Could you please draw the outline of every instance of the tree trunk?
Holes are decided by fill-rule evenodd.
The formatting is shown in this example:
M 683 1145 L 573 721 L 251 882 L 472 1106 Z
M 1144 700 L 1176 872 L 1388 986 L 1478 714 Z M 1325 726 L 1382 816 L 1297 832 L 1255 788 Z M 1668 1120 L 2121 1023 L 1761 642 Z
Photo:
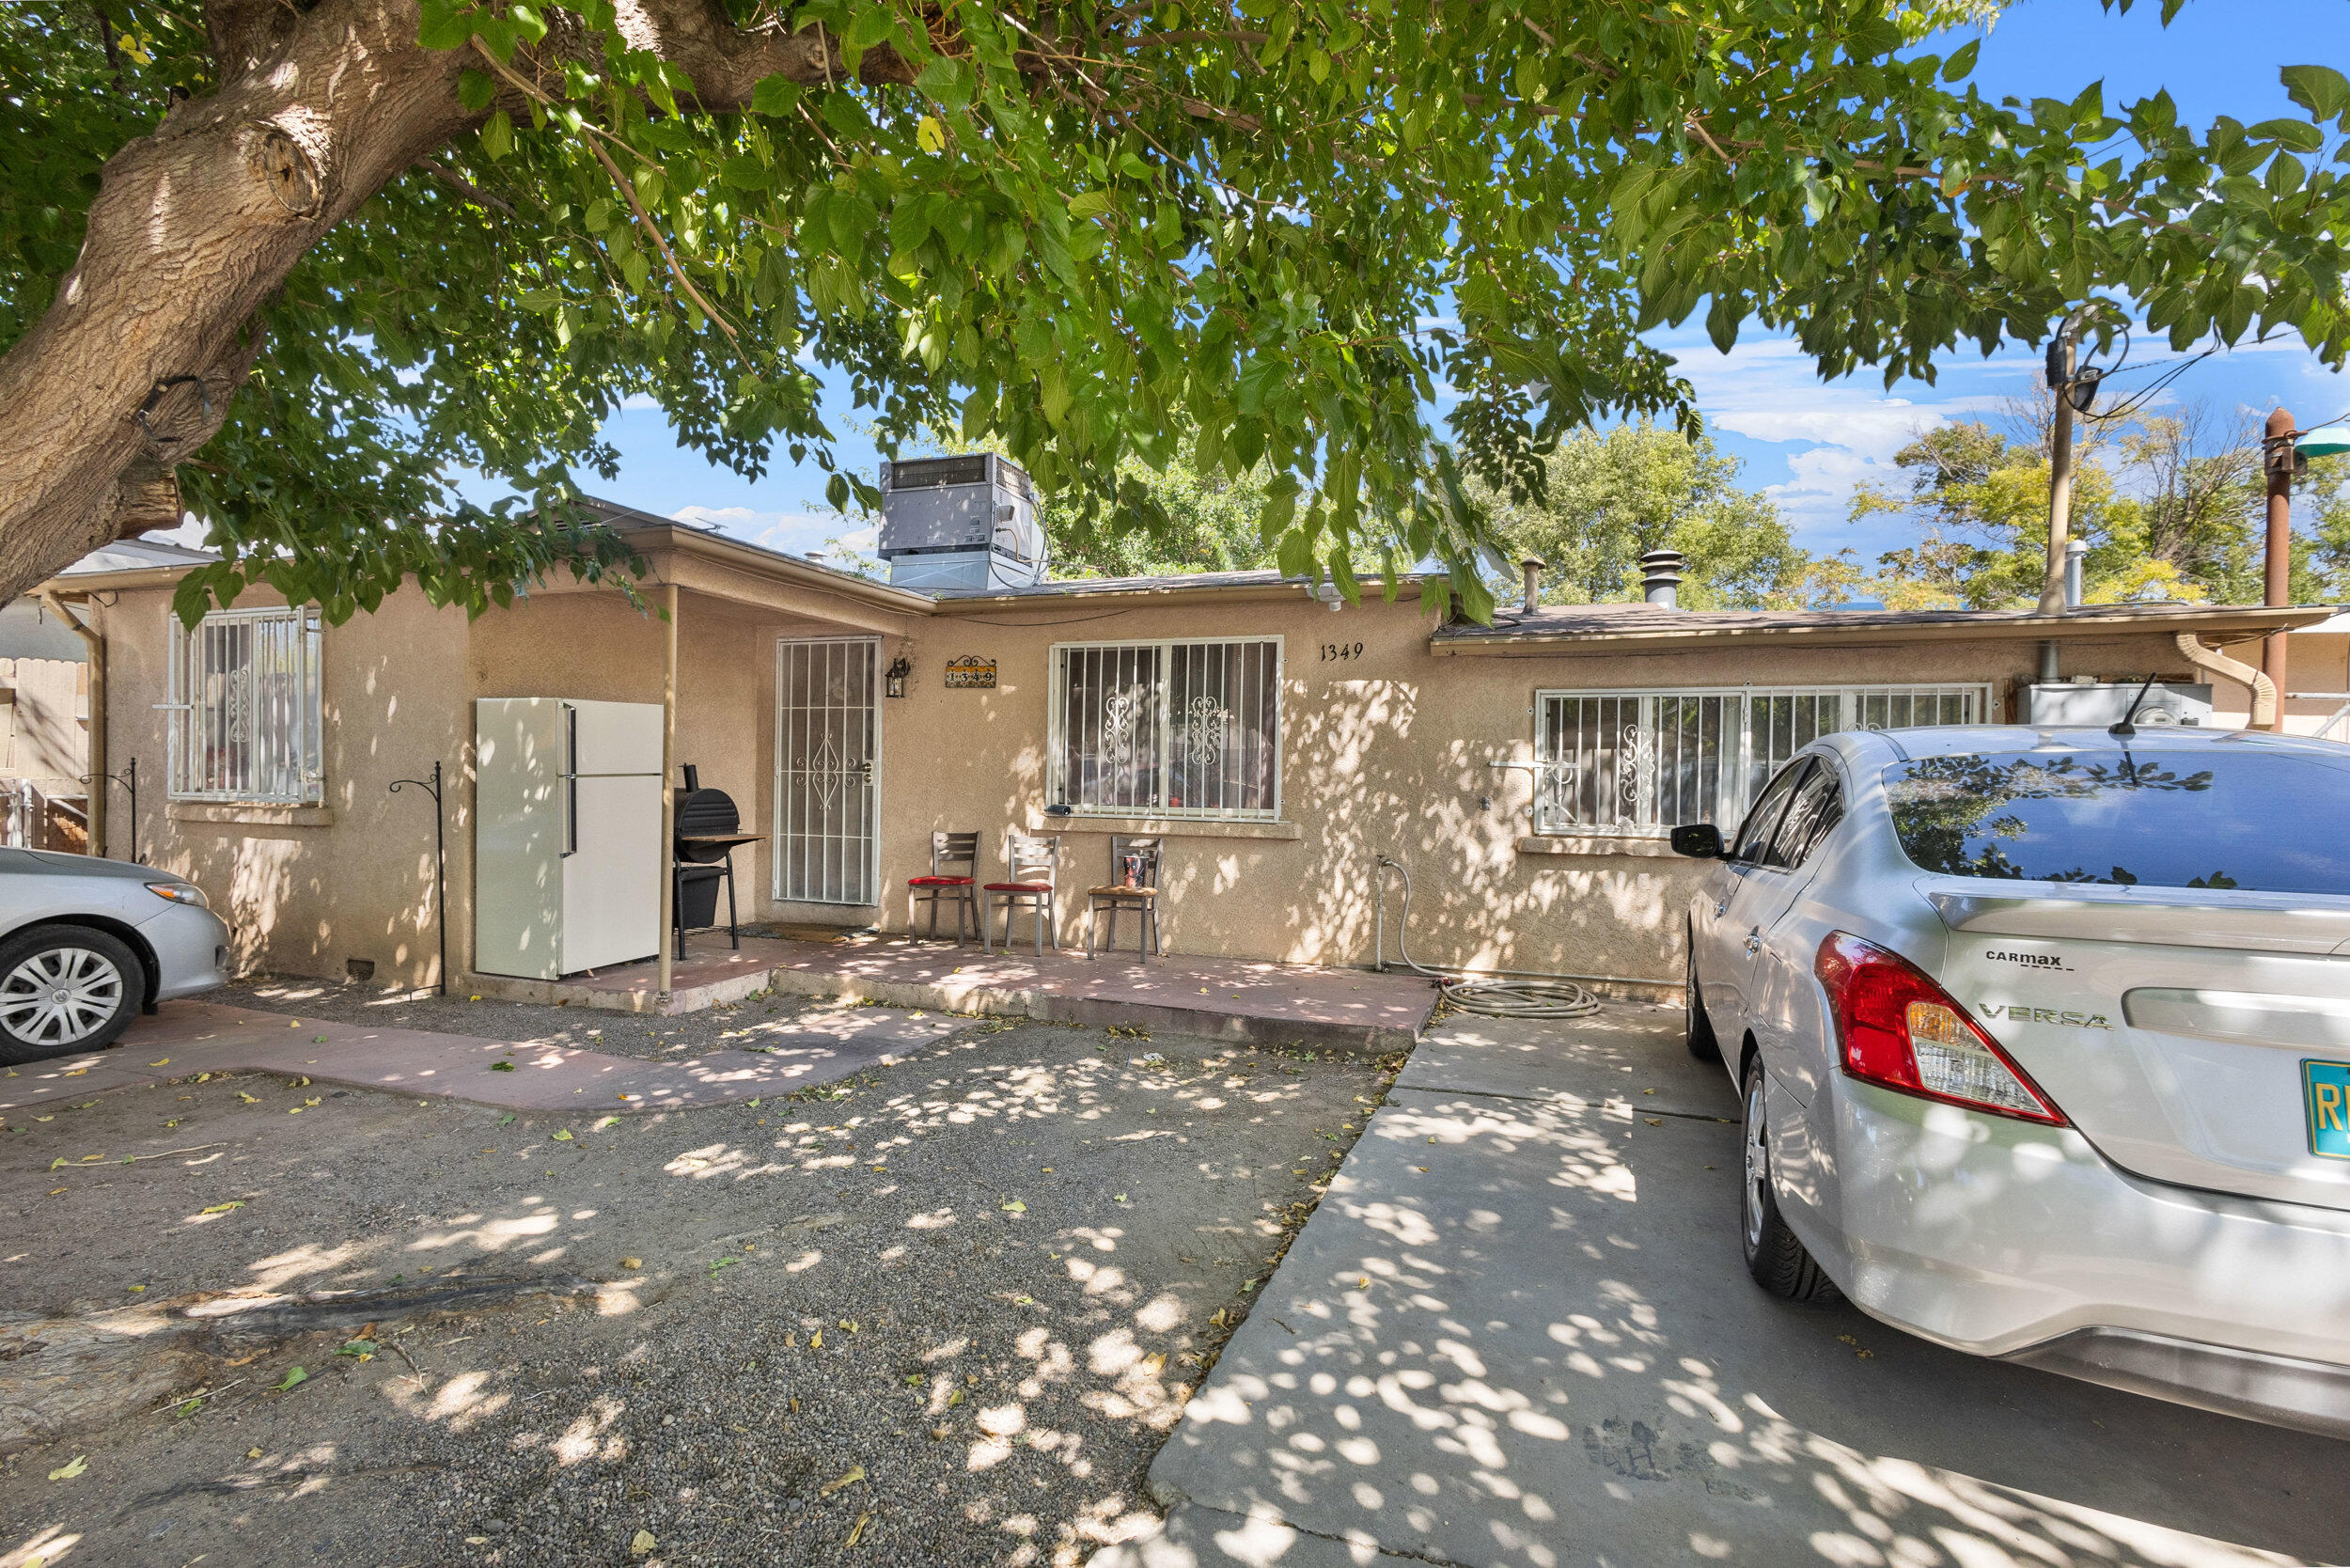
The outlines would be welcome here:
M 130 144 L 105 164 L 79 257 L 43 317 L 0 361 L 0 599 L 4 603 L 111 540 L 181 520 L 173 468 L 214 435 L 262 346 L 256 316 L 312 244 L 401 173 L 487 117 L 460 103 L 460 75 L 487 64 L 476 51 L 422 48 L 418 0 L 321 0 L 306 11 L 279 0 L 207 0 L 206 16 L 221 86 L 212 96 L 175 105 L 153 133 Z M 721 0 L 616 0 L 616 29 L 630 42 L 682 69 L 704 109 L 740 109 L 760 79 L 776 74 L 811 86 L 845 79 L 839 41 L 822 30 L 736 29 Z M 553 10 L 541 57 L 603 58 L 576 16 Z M 886 46 L 865 52 L 858 75 L 866 83 L 910 81 L 911 66 Z
M 326 0 L 308 12 L 228 0 L 210 12 L 223 85 L 212 97 L 177 104 L 152 133 L 128 145 L 105 165 L 79 258 L 40 321 L 0 361 L 0 400 L 7 434 L 0 446 L 0 601 L 12 597 L 116 537 L 180 521 L 172 467 L 215 433 L 261 346 L 255 317 L 312 243 L 423 155 L 480 118 L 461 106 L 456 87 L 466 55 L 419 48 L 415 0 Z

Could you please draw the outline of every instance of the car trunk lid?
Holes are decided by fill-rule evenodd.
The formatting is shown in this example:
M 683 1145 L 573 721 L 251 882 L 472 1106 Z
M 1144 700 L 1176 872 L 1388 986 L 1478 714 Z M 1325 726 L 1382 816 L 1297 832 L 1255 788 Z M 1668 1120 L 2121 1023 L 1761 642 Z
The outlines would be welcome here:
M 1951 934 L 1940 979 L 2100 1151 L 2123 1168 L 2145 1177 L 2241 1195 L 2350 1209 L 2350 897 L 2090 886 L 2044 893 L 1982 892 L 1981 881 L 1930 879 L 1924 890 Z

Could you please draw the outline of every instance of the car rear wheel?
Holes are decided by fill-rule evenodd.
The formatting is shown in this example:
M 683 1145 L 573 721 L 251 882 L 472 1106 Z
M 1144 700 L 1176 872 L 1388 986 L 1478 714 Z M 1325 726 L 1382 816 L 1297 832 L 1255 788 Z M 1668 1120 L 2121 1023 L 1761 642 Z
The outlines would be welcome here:
M 145 971 L 127 945 L 106 933 L 81 927 L 46 926 L 21 932 L 0 945 L 0 1063 L 18 1064 L 110 1045 L 138 1014 L 145 991 Z
M 1744 1115 L 1742 1132 L 1744 1156 L 1741 1238 L 1746 1265 L 1754 1280 L 1769 1293 L 1794 1301 L 1809 1301 L 1834 1294 L 1833 1283 L 1785 1222 L 1777 1202 L 1770 1170 L 1766 1114 L 1766 1075 L 1759 1054 L 1747 1062 L 1743 1087 Z
M 1721 1058 L 1720 1047 L 1703 1005 L 1694 958 L 1694 934 L 1692 931 L 1684 976 L 1684 1037 L 1687 1049 L 1693 1058 L 1704 1062 L 1719 1062 Z

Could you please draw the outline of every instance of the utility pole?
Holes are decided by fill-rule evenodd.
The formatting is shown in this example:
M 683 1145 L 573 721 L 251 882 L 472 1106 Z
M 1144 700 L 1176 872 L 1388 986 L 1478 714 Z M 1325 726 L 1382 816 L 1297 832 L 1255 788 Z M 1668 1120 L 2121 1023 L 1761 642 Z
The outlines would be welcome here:
M 2291 540 L 2290 496 L 2295 472 L 2296 425 L 2291 412 L 2280 406 L 2267 418 L 2262 446 L 2266 478 L 2266 529 L 2264 572 L 2265 604 L 2280 607 L 2290 603 Z M 2287 674 L 2287 635 L 2280 630 L 2265 639 L 2263 666 L 2278 692 L 2279 705 L 2274 729 L 2284 729 L 2283 704 Z
M 2076 339 L 2080 312 L 2070 315 L 2048 346 L 2045 366 L 2046 379 L 2054 400 L 2046 561 L 2038 614 L 2056 617 L 2065 609 L 2064 578 L 2073 488 L 2073 429 L 2075 409 L 2071 395 L 2076 369 Z

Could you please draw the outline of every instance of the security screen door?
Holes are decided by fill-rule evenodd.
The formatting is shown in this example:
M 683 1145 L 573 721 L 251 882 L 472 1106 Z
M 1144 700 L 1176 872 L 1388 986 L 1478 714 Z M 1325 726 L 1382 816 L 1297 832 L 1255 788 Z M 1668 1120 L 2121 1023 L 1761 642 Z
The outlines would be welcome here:
M 870 906 L 877 902 L 879 724 L 876 639 L 781 640 L 778 644 L 776 898 L 782 902 Z

